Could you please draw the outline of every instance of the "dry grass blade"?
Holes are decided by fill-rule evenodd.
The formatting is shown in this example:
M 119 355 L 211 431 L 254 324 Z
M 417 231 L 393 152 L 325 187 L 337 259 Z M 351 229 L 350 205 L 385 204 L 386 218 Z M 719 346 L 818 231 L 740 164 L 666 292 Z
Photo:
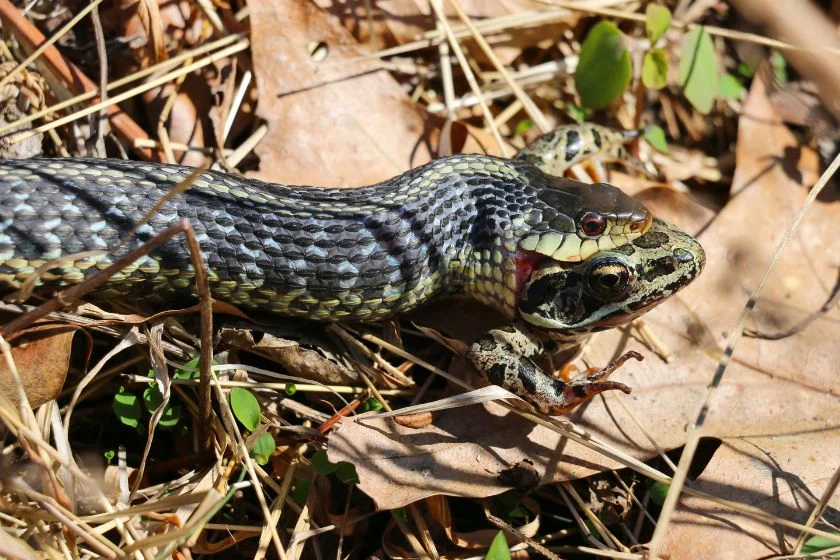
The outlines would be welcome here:
M 442 6 L 442 0 L 432 0 L 431 4 L 441 25 L 445 31 L 448 41 L 469 84 L 471 89 L 478 99 L 483 113 L 486 124 L 490 129 L 497 143 L 501 154 L 506 157 L 509 155 L 509 151 L 495 123 L 492 115 L 484 99 L 471 67 L 467 61 L 463 50 L 455 37 L 449 24 Z
M 15 77 L 16 73 L 27 67 L 34 61 L 38 59 L 46 50 L 50 48 L 79 22 L 100 4 L 103 0 L 93 0 L 75 16 L 69 22 L 35 50 L 10 73 L 0 80 L 0 88 L 6 85 Z
M 551 127 L 547 120 L 534 103 L 529 96 L 513 78 L 498 58 L 492 48 L 464 11 L 458 0 L 448 0 L 450 4 L 486 55 L 508 85 L 529 116 L 542 132 L 548 132 Z
M 12 144 L 18 143 L 30 137 L 62 126 L 99 111 L 103 107 L 112 106 L 151 90 L 198 69 L 209 65 L 218 60 L 231 56 L 248 48 L 249 44 L 246 39 L 229 47 L 225 48 L 186 66 L 170 72 L 156 79 L 114 96 L 103 102 L 96 103 L 72 114 L 35 128 L 31 130 L 19 133 L 12 136 L 9 141 Z
M 122 78 L 109 82 L 106 89 L 109 92 L 115 89 L 144 78 L 158 72 L 170 70 L 187 60 L 198 57 L 213 50 L 223 48 L 244 38 L 244 34 L 233 34 L 217 40 L 183 52 L 166 60 L 137 71 Z M 98 96 L 98 91 L 92 90 L 71 97 L 41 110 L 27 115 L 10 123 L 0 126 L 0 135 L 46 116 L 63 110 L 68 107 L 90 100 Z M 144 147 L 156 147 L 148 144 L 150 140 L 140 140 Z

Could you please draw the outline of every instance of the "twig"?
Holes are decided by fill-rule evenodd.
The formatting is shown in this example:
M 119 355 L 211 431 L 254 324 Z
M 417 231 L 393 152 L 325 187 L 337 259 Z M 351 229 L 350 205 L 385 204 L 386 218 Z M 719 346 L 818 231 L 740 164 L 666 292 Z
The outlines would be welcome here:
M 98 6 L 94 2 L 91 14 L 91 19 L 93 26 L 100 68 L 99 79 L 99 96 L 101 101 L 107 101 L 108 67 L 108 63 L 104 32 L 99 14 Z M 105 129 L 107 125 L 107 108 L 103 107 L 96 116 L 93 116 L 91 124 L 91 138 L 87 140 L 88 148 L 92 149 L 94 157 L 105 158 L 106 154 L 104 141 Z

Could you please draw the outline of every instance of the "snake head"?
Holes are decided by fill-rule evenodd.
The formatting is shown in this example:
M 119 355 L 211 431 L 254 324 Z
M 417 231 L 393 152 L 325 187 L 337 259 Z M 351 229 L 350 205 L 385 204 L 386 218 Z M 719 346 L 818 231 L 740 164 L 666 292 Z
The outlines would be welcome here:
M 700 274 L 705 262 L 705 254 L 699 243 L 689 235 L 662 220 L 653 220 L 651 227 L 644 235 L 608 251 L 602 251 L 579 263 L 568 263 L 545 261 L 535 268 L 523 289 L 518 310 L 524 320 L 542 330 L 585 333 L 603 330 L 625 324 L 654 307 L 687 285 Z
M 623 245 L 645 233 L 652 223 L 652 215 L 646 207 L 616 187 L 605 183 L 587 184 L 572 180 L 540 174 L 543 177 L 535 177 L 533 182 L 543 184 L 537 193 L 535 206 L 524 221 L 531 226 L 529 232 L 520 239 L 518 248 L 523 251 L 533 252 L 555 261 L 568 262 L 580 262 L 597 252 L 608 250 Z

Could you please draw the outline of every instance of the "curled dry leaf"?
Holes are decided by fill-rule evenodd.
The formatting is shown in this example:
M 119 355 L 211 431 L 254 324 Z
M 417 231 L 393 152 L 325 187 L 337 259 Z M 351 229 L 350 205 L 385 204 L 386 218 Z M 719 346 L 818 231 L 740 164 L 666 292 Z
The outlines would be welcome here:
M 288 374 L 330 385 L 347 385 L 360 383 L 359 375 L 337 358 L 336 354 L 328 353 L 324 348 L 330 346 L 326 342 L 320 341 L 309 344 L 304 340 L 296 340 L 289 338 L 279 337 L 269 333 L 262 333 L 256 341 L 252 330 L 225 328 L 219 332 L 219 345 L 223 348 L 252 351 L 279 363 Z
M 10 337 L 11 355 L 21 380 L 30 405 L 35 408 L 56 397 L 62 388 L 68 372 L 71 346 L 77 327 L 65 325 L 39 324 L 24 330 Z M 14 379 L 5 359 L 0 358 L 0 391 L 4 392 L 13 402 L 18 402 Z
M 645 321 L 671 353 L 671 364 L 666 364 L 641 342 L 634 328 L 627 327 L 598 334 L 583 355 L 587 363 L 598 366 L 631 349 L 645 354 L 646 361 L 626 365 L 612 377 L 633 387 L 632 395 L 606 394 L 574 410 L 569 418 L 598 439 L 639 459 L 656 455 L 649 437 L 665 450 L 681 446 L 705 396 L 724 343 L 794 213 L 808 194 L 784 164 L 784 152 L 796 143 L 792 135 L 776 117 L 756 79 L 741 121 L 732 201 L 717 215 L 670 194 L 668 203 L 653 211 L 698 234 L 707 254 L 707 269 L 692 285 L 645 316 Z M 329 442 L 330 460 L 355 463 L 362 488 L 382 508 L 397 507 L 437 493 L 476 497 L 498 494 L 505 488 L 496 475 L 525 458 L 531 460 L 543 483 L 567 480 L 618 467 L 618 463 L 542 427 L 532 425 L 495 404 L 446 411 L 432 426 L 415 431 L 369 415 L 345 420 Z M 742 339 L 716 393 L 704 427 L 705 436 L 748 437 L 772 433 L 780 436 L 837 427 L 837 382 L 840 347 L 836 343 L 836 325 L 840 315 L 836 307 L 812 321 L 803 331 L 780 340 Z M 837 281 L 840 262 L 833 245 L 840 234 L 840 207 L 820 201 L 810 211 L 789 249 L 785 252 L 759 303 L 754 328 L 775 331 L 801 322 L 828 301 Z M 809 472 L 804 463 L 794 472 Z

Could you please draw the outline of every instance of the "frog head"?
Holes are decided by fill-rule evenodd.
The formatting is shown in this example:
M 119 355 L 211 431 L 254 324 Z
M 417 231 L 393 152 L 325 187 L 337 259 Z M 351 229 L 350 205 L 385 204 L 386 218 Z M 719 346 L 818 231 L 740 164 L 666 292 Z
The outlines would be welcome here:
M 661 220 L 654 219 L 648 231 L 636 239 L 606 251 L 601 251 L 578 263 L 544 261 L 532 272 L 521 293 L 518 310 L 520 317 L 539 330 L 572 334 L 595 332 L 622 325 L 636 318 L 670 297 L 694 280 L 700 273 L 705 263 L 705 254 L 699 243 L 688 234 Z

